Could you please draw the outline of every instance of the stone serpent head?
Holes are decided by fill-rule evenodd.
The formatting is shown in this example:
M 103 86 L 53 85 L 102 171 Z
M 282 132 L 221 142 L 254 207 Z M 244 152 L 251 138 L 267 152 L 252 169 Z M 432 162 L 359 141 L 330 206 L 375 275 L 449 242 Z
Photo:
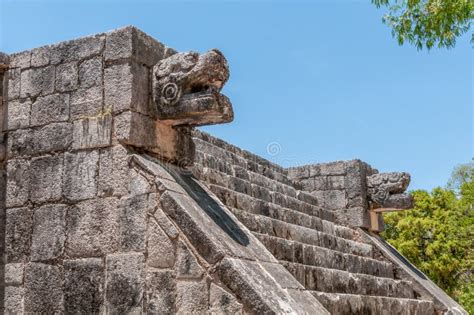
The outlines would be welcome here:
M 408 209 L 413 208 L 413 199 L 411 195 L 405 192 L 410 182 L 410 174 L 403 172 L 393 172 L 389 173 L 379 173 L 367 176 L 367 194 L 373 208 L 385 208 Z

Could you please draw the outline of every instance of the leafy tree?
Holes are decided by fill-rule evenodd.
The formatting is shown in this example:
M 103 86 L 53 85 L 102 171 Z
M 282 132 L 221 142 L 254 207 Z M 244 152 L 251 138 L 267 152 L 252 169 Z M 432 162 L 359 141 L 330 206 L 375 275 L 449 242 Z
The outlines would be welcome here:
M 383 22 L 391 27 L 393 36 L 397 39 L 400 45 L 408 42 L 414 45 L 419 49 L 425 48 L 430 49 L 436 46 L 440 48 L 444 47 L 451 48 L 455 46 L 457 38 L 469 30 L 471 21 L 474 16 L 474 0 L 371 0 L 378 8 L 383 6 L 388 8 L 388 12 L 383 18 Z
M 471 176 L 471 174 L 474 169 L 474 162 L 470 162 L 470 163 L 461 164 L 456 166 L 453 171 L 447 186 L 449 188 L 458 191 L 464 183 L 468 182 Z
M 414 209 L 407 211 L 390 213 L 385 215 L 386 229 L 382 236 L 445 291 L 462 304 L 470 313 L 474 314 L 474 223 L 474 173 L 471 169 L 469 177 L 460 187 L 459 195 L 451 189 L 436 188 L 430 193 L 422 190 L 412 191 L 415 201 Z

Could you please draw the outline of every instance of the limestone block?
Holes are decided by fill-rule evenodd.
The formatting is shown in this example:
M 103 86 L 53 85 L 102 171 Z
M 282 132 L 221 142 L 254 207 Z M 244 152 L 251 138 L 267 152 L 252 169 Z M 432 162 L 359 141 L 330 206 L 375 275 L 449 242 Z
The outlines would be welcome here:
M 38 97 L 35 102 L 31 106 L 31 126 L 38 126 L 56 122 L 63 122 L 69 119 L 69 94 L 54 94 L 48 96 L 42 97 Z
M 80 60 L 100 54 L 104 48 L 105 42 L 105 38 L 102 34 L 98 34 L 93 36 L 85 37 L 78 39 L 62 42 L 56 45 L 50 47 L 51 51 L 51 63 L 54 64 L 64 63 L 77 60 Z
M 11 286 L 21 285 L 23 282 L 24 268 L 24 264 L 22 263 L 10 263 L 5 265 L 5 285 L 13 285 Z
M 56 67 L 56 76 L 55 87 L 57 91 L 62 92 L 71 91 L 76 89 L 78 85 L 78 66 L 76 62 L 69 63 L 61 64 Z
M 155 314 L 159 313 L 164 314 L 174 314 L 174 307 L 176 292 L 176 280 L 173 271 L 169 270 L 162 270 L 147 268 L 146 281 L 147 284 L 145 298 L 146 298 L 145 307 L 146 312 L 150 314 Z
M 102 86 L 102 71 L 103 67 L 102 58 L 101 56 L 83 61 L 79 66 L 79 88 L 89 88 L 93 86 Z
M 334 176 L 328 176 L 327 179 L 327 185 L 329 190 L 341 190 L 345 188 L 345 176 L 340 175 L 336 175 Z
M 79 89 L 71 93 L 70 117 L 73 120 L 90 117 L 96 117 L 103 112 L 103 100 L 102 87 L 95 86 L 87 89 Z
M 62 287 L 63 277 L 62 267 L 38 263 L 28 263 L 25 268 L 25 282 L 24 305 L 25 313 L 47 313 L 62 312 L 64 299 Z
M 58 155 L 56 156 L 45 156 L 32 159 L 30 165 L 30 182 L 32 188 L 30 192 L 30 199 L 35 202 L 56 201 L 60 199 L 62 195 L 62 184 L 63 162 L 63 155 Z
M 141 313 L 143 301 L 145 273 L 144 266 L 144 258 L 143 254 L 133 253 L 109 255 L 106 258 L 106 304 L 108 313 L 119 314 L 129 313 L 139 314 Z
M 99 155 L 97 151 L 91 151 L 93 152 L 88 152 L 66 153 L 65 158 L 63 189 L 64 196 L 70 200 L 81 200 L 94 197 L 97 193 L 97 173 L 98 169 Z
M 24 100 L 16 100 L 8 102 L 8 115 L 7 124 L 8 124 L 7 128 L 10 130 L 28 127 L 30 123 L 30 115 L 31 101 L 28 99 Z
M 105 312 L 104 300 L 105 282 L 105 267 L 102 258 L 86 258 L 74 260 L 64 260 L 64 299 L 65 313 L 70 314 L 99 314 Z
M 319 164 L 319 174 L 322 175 L 345 175 L 345 162 L 343 161 L 339 161 L 335 162 Z
M 128 189 L 130 193 L 130 195 L 140 195 L 149 193 L 154 191 L 154 188 L 148 178 L 142 173 L 134 169 L 129 170 L 129 176 L 130 176 L 128 185 Z
M 103 116 L 86 118 L 74 121 L 73 138 L 73 149 L 93 148 L 104 147 L 111 145 L 112 121 L 112 115 L 105 115 Z
M 177 278 L 199 278 L 204 274 L 204 269 L 203 269 L 194 255 L 184 242 L 181 239 L 178 243 L 177 260 L 176 266 Z
M 21 70 L 17 68 L 12 68 L 14 69 L 9 69 L 7 73 L 8 79 L 8 100 L 11 100 L 16 99 L 20 97 Z
M 7 314 L 23 314 L 24 312 L 24 302 L 23 304 L 24 289 L 21 287 L 7 286 L 6 285 L 4 295 L 5 293 L 4 300 L 4 313 Z
M 148 226 L 147 257 L 147 265 L 151 267 L 160 268 L 172 268 L 174 265 L 176 257 L 176 251 L 174 242 L 168 237 L 160 227 L 153 219 L 149 219 Z
M 31 69 L 25 70 L 21 72 L 21 79 L 20 94 L 22 98 L 31 97 L 36 97 L 40 95 L 45 95 L 53 93 L 54 89 L 55 74 L 55 70 L 53 66 L 48 66 L 44 68 Z
M 129 171 L 128 162 L 128 152 L 122 145 L 118 145 L 111 148 L 105 149 L 100 151 L 99 174 L 99 181 L 98 183 L 99 195 L 104 196 L 121 196 L 126 194 L 128 190 Z
M 335 190 L 329 190 L 325 192 L 324 196 L 325 200 L 325 207 L 332 210 L 341 209 L 347 208 L 346 207 L 347 203 L 346 198 L 345 191 Z
M 25 262 L 28 258 L 30 251 L 30 244 L 33 221 L 32 211 L 27 208 L 14 208 L 12 209 L 7 209 L 6 214 L 5 243 L 5 247 L 6 263 Z
M 148 207 L 148 195 L 138 195 L 121 200 L 120 210 L 121 232 L 121 247 L 123 251 L 143 251 L 145 250 Z
M 158 208 L 153 214 L 156 221 L 167 235 L 171 238 L 174 239 L 179 236 L 179 232 L 178 230 L 174 224 L 166 215 L 162 210 Z M 159 197 L 154 195 L 156 194 L 150 194 L 150 199 L 153 198 L 157 198 Z
M 23 69 L 28 68 L 31 66 L 31 52 L 29 51 L 25 51 L 21 52 L 15 53 L 9 55 L 10 63 L 10 67 L 13 68 L 19 68 Z
M 283 288 L 288 289 L 297 289 L 301 290 L 305 288 L 279 263 L 270 263 L 260 262 L 260 264 L 265 271 Z
M 198 281 L 189 281 L 179 280 L 177 281 L 176 298 L 176 314 L 207 314 L 208 306 L 208 289 L 206 279 Z
M 125 112 L 114 117 L 114 135 L 116 139 L 127 144 L 139 147 L 157 147 L 157 137 L 155 129 L 155 121 L 149 117 L 135 112 Z M 172 147 L 173 151 L 176 148 Z
M 27 201 L 29 197 L 30 176 L 29 167 L 29 161 L 20 159 L 12 159 L 7 162 L 7 176 L 6 199 L 6 207 L 18 207 L 24 205 Z
M 67 207 L 66 205 L 56 205 L 45 205 L 34 211 L 34 222 L 31 249 L 31 261 L 45 261 L 59 258 L 62 254 L 64 250 L 64 243 L 66 239 L 65 228 L 65 219 Z
M 45 46 L 43 47 L 36 48 L 31 51 L 31 66 L 34 67 L 38 67 L 47 66 L 50 62 L 50 58 L 51 52 L 49 46 Z
M 66 219 L 66 229 L 68 237 L 68 241 L 66 244 L 66 254 L 70 257 L 83 257 L 100 256 L 117 251 L 120 245 L 120 219 L 119 202 L 117 198 L 94 199 L 79 202 L 68 211 Z
M 211 283 L 210 287 L 209 300 L 210 298 L 209 304 L 210 310 L 209 308 L 209 313 L 213 315 L 228 314 L 242 314 L 242 304 L 238 302 L 238 301 L 234 296 L 217 285 Z

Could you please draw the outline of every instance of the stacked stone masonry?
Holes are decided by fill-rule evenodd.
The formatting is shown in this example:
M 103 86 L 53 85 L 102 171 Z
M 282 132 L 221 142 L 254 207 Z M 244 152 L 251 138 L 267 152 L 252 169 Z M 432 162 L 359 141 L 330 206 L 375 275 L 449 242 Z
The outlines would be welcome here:
M 0 54 L 0 96 L 2 133 L 0 137 L 0 248 L 3 258 L 1 268 L 1 309 L 6 314 L 129 314 L 437 314 L 445 311 L 428 293 L 407 276 L 354 226 L 363 227 L 367 208 L 364 178 L 374 170 L 363 162 L 353 161 L 286 169 L 188 126 L 171 127 L 161 122 L 154 97 L 154 66 L 177 53 L 133 27 L 126 28 L 9 55 Z M 231 118 L 232 113 L 213 107 L 213 116 L 192 119 L 213 123 Z M 219 51 L 211 51 L 214 58 L 223 58 Z M 230 106 L 227 99 L 219 97 L 225 106 Z

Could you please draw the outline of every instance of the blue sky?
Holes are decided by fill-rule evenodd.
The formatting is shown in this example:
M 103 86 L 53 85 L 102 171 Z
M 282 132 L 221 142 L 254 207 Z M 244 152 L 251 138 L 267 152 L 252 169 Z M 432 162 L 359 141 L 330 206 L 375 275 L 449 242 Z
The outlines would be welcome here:
M 235 120 L 232 124 L 206 127 L 206 131 L 285 166 L 359 158 L 382 171 L 404 170 L 412 174 L 411 188 L 429 189 L 446 183 L 455 164 L 471 161 L 473 155 L 473 74 L 472 48 L 469 42 L 470 34 L 460 38 L 455 49 L 449 50 L 418 51 L 410 46 L 399 47 L 391 36 L 390 29 L 380 22 L 384 11 L 376 9 L 369 1 L 103 1 L 14 1 L 0 0 L 0 50 L 9 53 L 112 29 L 132 24 L 169 46 L 181 51 L 204 51 L 217 47 L 225 53 L 231 68 L 231 77 L 224 90 L 234 104 Z

